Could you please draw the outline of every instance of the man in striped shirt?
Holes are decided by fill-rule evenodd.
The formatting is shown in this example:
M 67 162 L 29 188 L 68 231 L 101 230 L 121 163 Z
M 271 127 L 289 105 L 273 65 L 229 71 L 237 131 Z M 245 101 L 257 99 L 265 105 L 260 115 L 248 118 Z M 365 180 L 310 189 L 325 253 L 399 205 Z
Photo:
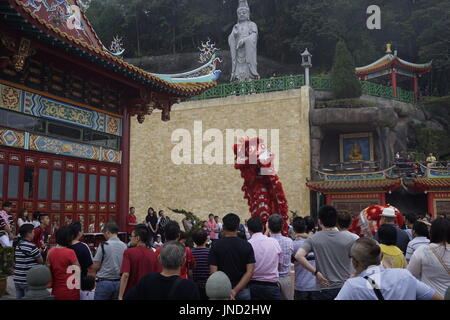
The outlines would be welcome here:
M 427 225 L 420 221 L 416 221 L 413 226 L 412 231 L 413 237 L 414 237 L 408 244 L 406 253 L 405 257 L 408 263 L 417 248 L 423 245 L 428 245 L 430 242 L 429 237 L 429 233 Z
M 31 224 L 24 224 L 19 228 L 20 239 L 15 249 L 15 268 L 14 279 L 16 290 L 16 295 L 17 299 L 23 298 L 25 294 L 28 289 L 27 279 L 26 279 L 28 271 L 34 266 L 43 263 L 43 260 L 39 250 L 35 244 L 31 242 L 34 236 L 34 226 Z

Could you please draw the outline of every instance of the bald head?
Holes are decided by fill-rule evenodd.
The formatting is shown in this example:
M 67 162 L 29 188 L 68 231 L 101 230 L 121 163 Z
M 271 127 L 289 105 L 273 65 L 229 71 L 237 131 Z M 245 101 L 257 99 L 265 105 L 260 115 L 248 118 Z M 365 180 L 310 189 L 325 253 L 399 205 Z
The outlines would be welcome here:
M 352 258 L 362 265 L 362 267 L 366 268 L 372 265 L 379 265 L 381 261 L 381 250 L 379 246 L 375 240 L 367 238 L 361 238 L 356 240 L 353 245 L 351 249 L 351 254 Z

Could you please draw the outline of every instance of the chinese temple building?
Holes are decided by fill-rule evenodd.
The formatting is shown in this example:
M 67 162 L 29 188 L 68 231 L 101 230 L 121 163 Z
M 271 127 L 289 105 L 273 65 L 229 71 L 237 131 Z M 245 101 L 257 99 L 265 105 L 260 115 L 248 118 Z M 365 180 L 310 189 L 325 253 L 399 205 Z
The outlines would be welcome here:
M 115 220 L 123 231 L 129 204 L 130 120 L 135 115 L 140 123 L 156 109 L 161 110 L 162 120 L 168 122 L 172 105 L 199 94 L 216 85 L 217 71 L 212 67 L 208 75 L 191 77 L 194 73 L 181 74 L 177 77 L 164 77 L 149 73 L 124 61 L 120 56 L 124 51 L 116 40 L 109 50 L 101 42 L 85 15 L 78 1 L 51 0 L 43 1 L 15 0 L 0 0 L 0 202 L 11 201 L 15 212 L 23 208 L 49 213 L 53 229 L 74 221 L 80 221 L 84 227 L 84 232 L 99 232 L 101 225 L 110 220 Z
M 357 77 L 361 80 L 368 81 L 378 78 L 385 80 L 387 77 L 389 82 L 393 89 L 393 97 L 397 99 L 398 93 L 398 82 L 407 79 L 411 79 L 415 100 L 417 101 L 419 97 L 419 89 L 418 80 L 422 75 L 431 71 L 432 67 L 432 62 L 421 64 L 417 64 L 406 61 L 397 56 L 397 52 L 396 49 L 392 55 L 391 44 L 387 44 L 386 54 L 376 61 L 366 66 L 358 67 L 355 69 Z

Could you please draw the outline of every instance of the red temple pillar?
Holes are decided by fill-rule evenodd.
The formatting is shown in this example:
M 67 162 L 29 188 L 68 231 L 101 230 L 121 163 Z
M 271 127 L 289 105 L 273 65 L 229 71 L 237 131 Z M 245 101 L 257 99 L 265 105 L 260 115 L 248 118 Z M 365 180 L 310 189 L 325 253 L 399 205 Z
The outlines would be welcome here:
M 413 85 L 414 97 L 415 101 L 418 101 L 419 100 L 418 83 L 418 79 L 417 74 L 414 73 L 413 81 Z
M 126 231 L 126 225 L 127 227 L 126 219 L 128 212 L 129 208 L 129 186 L 130 164 L 130 116 L 125 110 L 124 112 L 122 136 L 122 164 L 120 172 L 120 179 L 119 177 L 120 185 L 119 204 L 117 222 L 119 226 L 119 231 Z
M 435 218 L 434 205 L 434 198 L 433 193 L 428 192 L 427 195 L 427 202 L 428 214 L 429 212 L 432 216 L 432 218 Z
M 394 98 L 398 97 L 397 96 L 397 89 L 396 76 L 396 72 L 395 68 L 392 68 L 392 74 L 391 72 L 392 81 L 392 85 L 394 94 Z

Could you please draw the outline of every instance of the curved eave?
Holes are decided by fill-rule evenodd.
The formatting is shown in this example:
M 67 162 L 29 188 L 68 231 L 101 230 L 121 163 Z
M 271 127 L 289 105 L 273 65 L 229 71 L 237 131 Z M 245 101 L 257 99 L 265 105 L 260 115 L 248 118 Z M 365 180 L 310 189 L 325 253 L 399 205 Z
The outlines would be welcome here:
M 400 188 L 401 184 L 401 179 L 381 179 L 379 180 L 362 180 L 340 181 L 315 181 L 307 182 L 306 186 L 311 190 L 322 193 L 339 192 L 370 191 L 377 192 L 383 192 L 394 191 Z
M 200 94 L 218 84 L 215 82 L 209 82 L 197 83 L 193 82 L 180 84 L 172 83 L 159 78 L 151 74 L 112 55 L 108 52 L 90 45 L 63 32 L 46 21 L 33 14 L 31 10 L 23 7 L 18 0 L 9 0 L 5 1 L 0 1 L 0 3 L 9 3 L 11 10 L 17 11 L 24 20 L 22 28 L 18 30 L 24 32 L 25 26 L 29 34 L 34 36 L 41 40 L 46 40 L 52 42 L 59 42 L 69 51 L 79 56 L 86 57 L 92 62 L 138 83 L 151 86 L 156 89 L 181 98 L 188 98 Z
M 392 66 L 413 71 L 419 73 L 425 73 L 431 71 L 432 65 L 432 61 L 424 64 L 417 64 L 409 62 L 392 55 L 393 54 L 388 54 L 373 63 L 366 66 L 360 67 L 355 68 L 356 75 L 365 75 L 377 72 L 388 68 Z
M 423 191 L 427 191 L 436 190 L 434 191 L 443 190 L 450 191 L 450 178 L 415 178 L 411 183 L 411 184 L 416 190 Z

